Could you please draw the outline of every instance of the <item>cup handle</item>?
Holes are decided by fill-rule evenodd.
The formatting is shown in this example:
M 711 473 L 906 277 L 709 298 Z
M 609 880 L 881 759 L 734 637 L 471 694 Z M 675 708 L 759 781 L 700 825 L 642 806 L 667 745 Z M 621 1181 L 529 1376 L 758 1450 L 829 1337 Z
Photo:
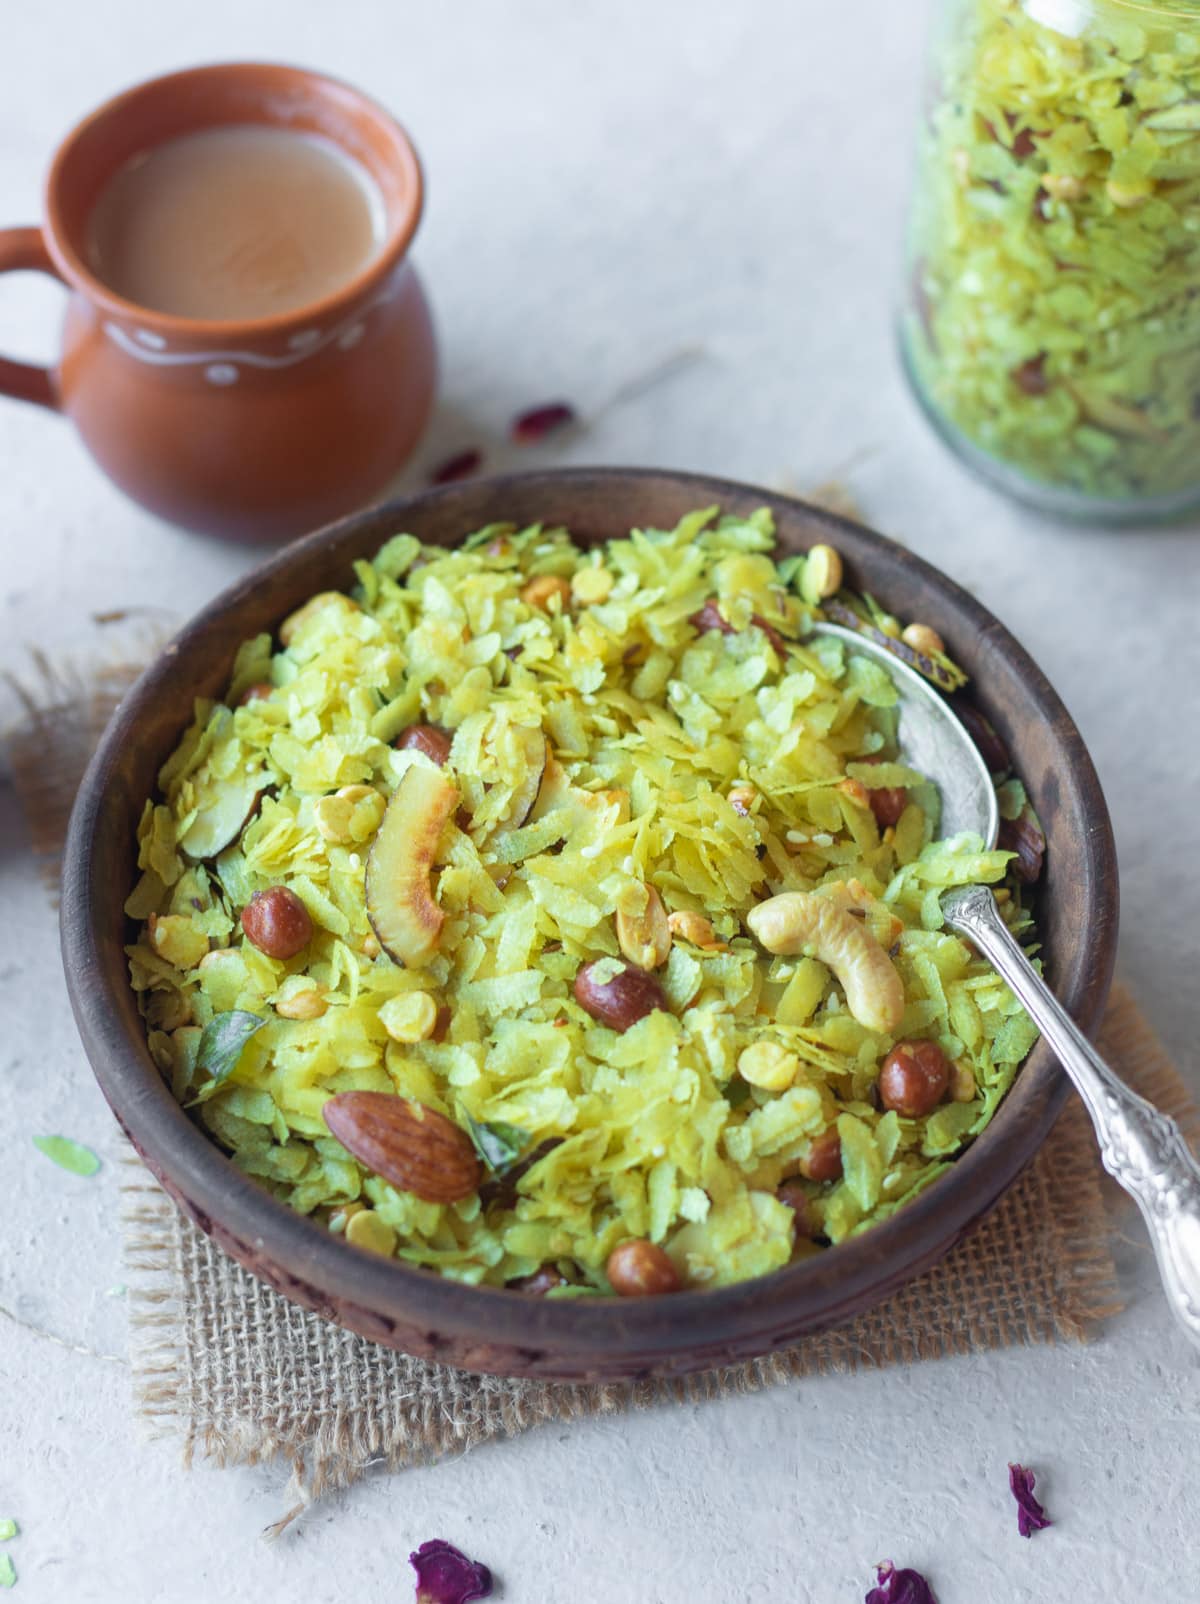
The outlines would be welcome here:
M 0 394 L 56 410 L 61 407 L 56 376 L 53 369 L 0 357 Z M 61 282 L 61 278 L 48 252 L 41 230 L 35 226 L 0 230 L 0 273 L 27 270 L 43 272 Z

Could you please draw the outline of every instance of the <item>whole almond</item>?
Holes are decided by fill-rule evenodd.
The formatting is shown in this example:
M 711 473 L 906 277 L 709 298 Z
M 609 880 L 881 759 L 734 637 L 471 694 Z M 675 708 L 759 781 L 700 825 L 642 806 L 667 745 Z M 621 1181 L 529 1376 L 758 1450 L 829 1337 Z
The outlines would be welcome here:
M 578 970 L 574 983 L 574 998 L 597 1021 L 621 1033 L 654 1010 L 668 1011 L 668 1003 L 661 984 L 653 974 L 628 962 L 605 979 L 605 971 L 614 967 L 614 959 L 600 959 L 586 963 Z
M 466 1133 L 442 1114 L 422 1104 L 389 1093 L 350 1092 L 333 1096 L 321 1110 L 328 1129 L 357 1160 L 394 1186 L 429 1202 L 450 1203 L 469 1197 L 478 1188 L 482 1173 L 480 1161 Z

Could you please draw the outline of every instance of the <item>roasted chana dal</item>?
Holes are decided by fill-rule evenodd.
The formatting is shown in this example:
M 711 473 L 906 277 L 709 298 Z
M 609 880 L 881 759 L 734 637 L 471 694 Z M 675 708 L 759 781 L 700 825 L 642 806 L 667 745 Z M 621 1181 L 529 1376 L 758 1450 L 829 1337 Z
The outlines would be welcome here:
M 242 1171 L 352 1244 L 460 1279 L 556 1297 L 653 1294 L 739 1282 L 819 1252 L 883 1220 L 939 1177 L 988 1122 L 1036 1035 L 1002 980 L 942 923 L 938 894 L 951 885 L 989 881 L 1022 942 L 1033 940 L 1022 890 L 1040 866 L 1040 829 L 1018 781 L 997 771 L 1002 811 L 1023 855 L 966 836 L 938 840 L 936 790 L 896 755 L 896 692 L 888 672 L 831 637 L 803 638 L 813 617 L 836 617 L 885 641 L 947 691 L 964 679 L 930 628 L 911 629 L 848 589 L 830 547 L 776 561 L 771 516 L 725 517 L 707 508 L 668 531 L 646 530 L 582 551 L 563 528 L 489 526 L 447 551 L 400 533 L 357 567 L 353 591 L 323 593 L 238 652 L 225 702 L 200 702 L 140 821 L 139 881 L 126 906 L 141 933 L 127 950 L 154 1057 L 178 1098 Z

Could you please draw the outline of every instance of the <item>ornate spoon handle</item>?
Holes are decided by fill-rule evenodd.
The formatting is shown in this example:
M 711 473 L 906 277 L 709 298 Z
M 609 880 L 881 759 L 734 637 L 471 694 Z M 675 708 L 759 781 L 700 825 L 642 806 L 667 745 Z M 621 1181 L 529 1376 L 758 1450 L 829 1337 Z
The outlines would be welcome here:
M 1003 921 L 989 888 L 978 885 L 947 891 L 940 900 L 948 926 L 971 940 L 1005 979 L 1055 1053 L 1087 1107 L 1095 1127 L 1105 1168 L 1136 1200 L 1147 1225 L 1170 1306 L 1194 1344 L 1200 1347 L 1200 1168 L 1175 1121 L 1132 1091 L 1101 1059 L 1040 978 Z

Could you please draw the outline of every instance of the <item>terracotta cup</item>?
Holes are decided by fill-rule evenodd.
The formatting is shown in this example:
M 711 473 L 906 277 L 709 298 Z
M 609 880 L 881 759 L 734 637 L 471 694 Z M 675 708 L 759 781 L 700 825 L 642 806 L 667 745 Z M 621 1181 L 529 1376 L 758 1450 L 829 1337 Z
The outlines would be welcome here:
M 133 498 L 176 524 L 245 540 L 285 539 L 371 499 L 411 455 L 432 408 L 436 369 L 434 337 L 425 297 L 406 255 L 422 210 L 422 177 L 417 155 L 403 130 L 382 109 L 352 88 L 315 73 L 278 65 L 239 63 L 201 67 L 147 82 L 112 99 L 77 126 L 58 150 L 46 181 L 44 226 L 0 231 L 0 272 L 33 269 L 60 279 L 69 290 L 60 363 L 52 370 L 0 358 L 0 393 L 67 413 L 101 468 Z M 317 134 L 333 141 L 367 168 L 383 195 L 387 227 L 382 247 L 363 269 L 335 293 L 298 310 L 253 320 L 211 322 L 142 309 L 109 290 L 88 267 L 83 244 L 90 210 L 109 177 L 130 158 L 187 131 L 239 123 L 268 124 Z

